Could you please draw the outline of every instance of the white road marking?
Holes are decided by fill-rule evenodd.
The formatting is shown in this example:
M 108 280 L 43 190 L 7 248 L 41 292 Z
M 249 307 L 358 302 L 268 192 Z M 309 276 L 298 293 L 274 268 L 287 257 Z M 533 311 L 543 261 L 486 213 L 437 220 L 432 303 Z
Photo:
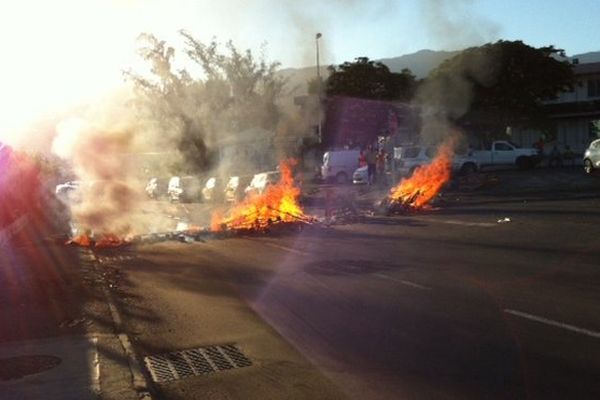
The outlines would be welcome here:
M 123 333 L 118 333 L 117 336 L 124 351 L 127 357 L 130 371 L 132 375 L 132 383 L 140 398 L 152 399 L 149 389 L 149 385 L 144 376 L 130 340 L 127 334 Z M 120 314 L 115 304 L 112 294 L 106 286 L 102 285 L 101 289 L 105 297 L 113 323 L 117 331 L 123 331 L 123 322 Z M 86 249 L 81 251 L 82 255 L 86 256 L 93 261 L 100 262 L 102 261 L 90 251 Z
M 598 332 L 582 328 L 572 325 L 563 323 L 542 317 L 511 309 L 504 309 L 504 312 L 527 319 L 567 330 L 577 333 L 589 336 L 595 338 L 600 339 L 600 332 Z
M 91 374 L 91 382 L 92 382 L 91 386 L 96 395 L 99 396 L 101 395 L 100 378 L 100 367 L 98 347 L 98 338 L 94 336 L 91 340 L 93 344 L 94 348 L 92 363 L 92 367 L 90 372 Z
M 425 222 L 441 223 L 455 225 L 469 226 L 484 227 L 494 227 L 498 225 L 498 223 L 482 222 L 473 222 L 458 220 L 451 219 L 429 218 L 415 217 L 411 217 L 412 219 Z
M 421 285 L 417 283 L 405 280 L 399 279 L 394 278 L 384 274 L 376 273 L 375 272 L 374 276 L 384 279 L 396 282 L 404 285 L 423 290 L 431 290 L 432 288 L 427 286 Z M 260 242 L 265 245 L 287 251 L 296 254 L 306 256 L 310 256 L 310 253 L 288 247 L 268 242 Z
M 404 285 L 423 290 L 432 290 L 432 288 L 427 286 L 421 285 L 414 282 L 409 281 L 401 279 L 399 279 L 383 274 L 379 273 L 375 273 L 374 276 L 384 279 L 396 282 Z
M 261 241 L 262 244 L 275 248 L 276 248 L 290 252 L 296 254 L 306 256 L 310 256 L 311 254 L 307 252 L 284 246 L 264 241 Z

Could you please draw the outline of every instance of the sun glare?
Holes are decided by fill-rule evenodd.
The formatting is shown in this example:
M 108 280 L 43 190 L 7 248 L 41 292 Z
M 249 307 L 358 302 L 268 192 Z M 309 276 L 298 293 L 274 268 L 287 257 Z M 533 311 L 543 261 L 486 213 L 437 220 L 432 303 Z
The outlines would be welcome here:
M 122 84 L 122 70 L 136 65 L 135 40 L 140 28 L 130 23 L 135 15 L 135 1 L 79 1 L 59 0 L 51 2 L 36 1 L 4 2 L 0 6 L 0 43 L 4 53 L 11 56 L 4 59 L 0 79 L 0 141 L 16 144 L 22 131 L 38 119 L 52 116 L 111 91 Z

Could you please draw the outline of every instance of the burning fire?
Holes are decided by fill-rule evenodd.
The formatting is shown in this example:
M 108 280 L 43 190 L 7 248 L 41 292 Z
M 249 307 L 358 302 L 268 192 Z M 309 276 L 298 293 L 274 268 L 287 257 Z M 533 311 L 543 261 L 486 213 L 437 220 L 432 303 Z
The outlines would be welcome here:
M 390 203 L 412 208 L 413 209 L 423 209 L 437 195 L 443 186 L 447 183 L 451 176 L 453 152 L 453 142 L 449 141 L 441 145 L 436 156 L 430 164 L 417 167 L 413 174 L 407 179 L 402 179 L 398 185 L 391 189 L 389 196 Z
M 263 193 L 251 195 L 232 209 L 227 217 L 217 213 L 213 214 L 211 225 L 211 230 L 216 231 L 227 229 L 258 229 L 267 227 L 271 222 L 288 222 L 307 221 L 312 218 L 305 215 L 298 201 L 301 190 L 295 186 L 292 173 L 292 168 L 295 164 L 294 159 L 280 162 L 280 179 L 278 183 L 268 186 Z
M 95 238 L 87 234 L 81 234 L 74 237 L 66 242 L 67 245 L 74 245 L 82 247 L 109 248 L 119 247 L 124 245 L 129 244 L 129 240 L 121 238 L 113 234 L 105 234 Z

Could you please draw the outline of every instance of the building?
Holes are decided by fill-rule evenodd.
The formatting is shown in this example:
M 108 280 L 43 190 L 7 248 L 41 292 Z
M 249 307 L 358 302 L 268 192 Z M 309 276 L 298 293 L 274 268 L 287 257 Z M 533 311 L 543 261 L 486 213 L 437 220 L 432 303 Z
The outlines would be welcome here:
M 379 137 L 392 137 L 399 142 L 404 142 L 415 140 L 418 122 L 417 115 L 408 104 L 378 100 L 347 97 L 340 96 L 327 99 L 324 128 L 326 138 L 325 143 L 328 147 L 358 146 L 362 147 L 377 142 Z
M 544 102 L 547 110 L 556 124 L 555 136 L 545 139 L 551 145 L 555 144 L 562 149 L 567 145 L 577 154 L 582 154 L 591 141 L 600 137 L 600 62 L 580 64 L 575 59 L 573 67 L 576 79 L 576 83 L 571 91 L 561 93 L 557 99 Z M 515 130 L 513 134 L 513 141 L 523 146 L 530 146 L 539 140 L 541 133 L 533 130 Z

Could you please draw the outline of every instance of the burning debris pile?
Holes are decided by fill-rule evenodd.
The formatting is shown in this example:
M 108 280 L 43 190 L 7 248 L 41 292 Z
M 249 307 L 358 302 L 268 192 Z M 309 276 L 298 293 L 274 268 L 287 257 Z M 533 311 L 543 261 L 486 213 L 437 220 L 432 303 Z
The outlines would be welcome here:
M 233 234 L 262 233 L 276 229 L 300 229 L 307 225 L 312 225 L 318 222 L 317 218 L 305 214 L 299 202 L 301 190 L 295 185 L 292 172 L 295 161 L 289 160 L 280 163 L 280 172 L 281 176 L 279 182 L 266 187 L 263 193 L 249 194 L 247 198 L 230 209 L 227 214 L 219 213 L 213 213 L 211 227 L 204 227 L 184 222 L 178 222 L 175 230 L 165 232 L 123 236 L 108 234 L 95 234 L 91 231 L 74 236 L 66 244 L 97 249 L 115 248 L 135 244 L 171 240 L 176 240 L 188 243 L 211 237 L 225 237 Z
M 91 234 L 85 233 L 77 235 L 70 239 L 65 243 L 68 245 L 74 245 L 82 247 L 107 248 L 112 248 L 121 247 L 132 243 L 132 238 L 121 238 L 116 235 L 112 234 L 106 234 L 96 237 Z
M 255 194 L 250 193 L 248 197 L 229 211 L 228 215 L 217 213 L 213 215 L 211 226 L 212 232 L 233 231 L 265 231 L 275 224 L 283 223 L 304 225 L 316 222 L 316 218 L 306 215 L 302 209 L 298 200 L 301 192 L 294 182 L 292 171 L 295 161 L 288 160 L 280 162 L 280 179 L 278 183 L 268 186 L 263 193 Z
M 451 176 L 453 152 L 453 141 L 447 141 L 439 147 L 438 153 L 430 164 L 418 167 L 410 177 L 406 179 L 402 179 L 398 185 L 392 188 L 390 192 L 382 203 L 386 208 L 387 214 L 398 213 L 405 213 L 426 208 L 449 180 Z

